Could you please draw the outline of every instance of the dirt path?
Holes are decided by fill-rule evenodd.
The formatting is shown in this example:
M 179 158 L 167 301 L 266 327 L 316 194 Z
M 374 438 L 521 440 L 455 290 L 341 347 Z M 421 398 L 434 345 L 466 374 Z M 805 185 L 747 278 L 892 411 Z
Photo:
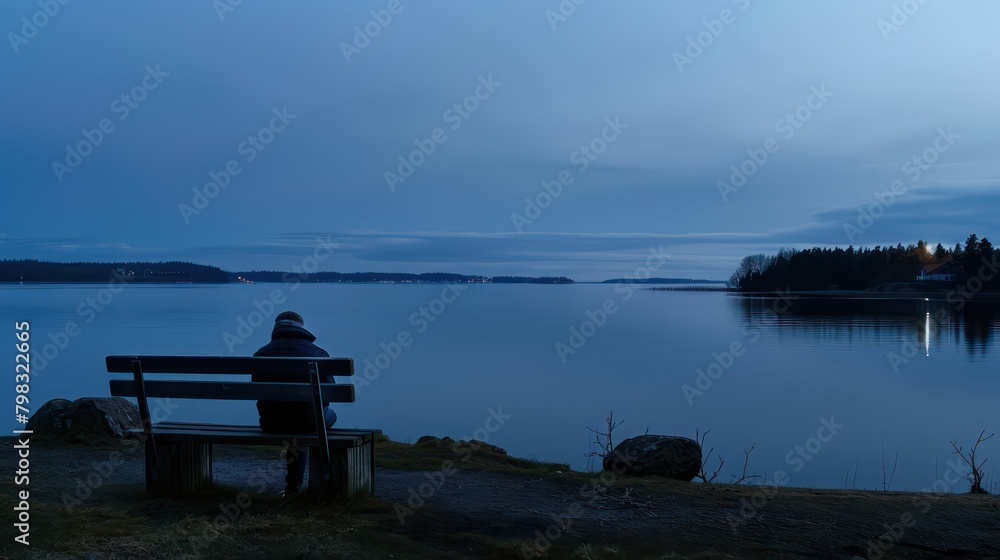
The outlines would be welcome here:
M 410 532 L 414 538 L 441 533 L 433 530 L 446 519 L 455 524 L 456 531 L 482 532 L 535 542 L 524 551 L 543 549 L 548 542 L 562 540 L 574 543 L 600 542 L 613 547 L 648 541 L 648 558 L 669 558 L 672 552 L 685 557 L 706 549 L 736 558 L 863 558 L 883 552 L 885 558 L 1000 558 L 1000 501 L 995 497 L 940 495 L 923 515 L 923 507 L 913 505 L 913 494 L 790 489 L 768 499 L 759 488 L 745 486 L 660 484 L 617 485 L 596 495 L 582 494 L 580 482 L 560 482 L 475 472 L 454 474 L 443 487 L 426 500 L 427 506 L 408 516 L 398 530 Z M 382 475 L 380 498 L 402 505 L 427 480 L 422 473 L 387 472 Z M 746 518 L 739 514 L 743 499 L 763 505 Z M 882 550 L 876 544 L 886 534 Z

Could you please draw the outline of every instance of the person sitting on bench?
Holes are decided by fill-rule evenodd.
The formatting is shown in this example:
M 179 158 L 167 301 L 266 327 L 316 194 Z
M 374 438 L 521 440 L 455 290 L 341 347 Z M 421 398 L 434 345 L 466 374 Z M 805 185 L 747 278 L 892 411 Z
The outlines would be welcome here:
M 303 318 L 298 313 L 286 311 L 277 315 L 271 335 L 271 341 L 256 352 L 253 356 L 288 357 L 329 357 L 328 352 L 313 343 L 317 338 L 305 328 Z M 263 431 L 271 433 L 289 433 L 316 432 L 315 414 L 311 403 L 286 402 L 261 400 L 257 402 L 260 426 Z M 303 480 L 308 459 L 308 449 L 288 446 L 286 458 L 286 484 L 283 495 L 288 496 L 297 493 Z M 252 374 L 252 381 L 265 382 L 309 382 L 309 378 L 285 375 Z M 323 403 L 325 420 L 328 429 L 336 423 L 337 416 L 328 403 Z

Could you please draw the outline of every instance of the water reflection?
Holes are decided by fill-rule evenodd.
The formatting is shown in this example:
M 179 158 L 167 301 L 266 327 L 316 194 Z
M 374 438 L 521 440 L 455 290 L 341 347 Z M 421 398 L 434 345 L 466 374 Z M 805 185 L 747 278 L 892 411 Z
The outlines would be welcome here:
M 844 342 L 878 346 L 898 346 L 902 341 L 909 358 L 917 351 L 927 356 L 944 348 L 961 348 L 964 355 L 972 360 L 986 359 L 997 360 L 994 338 L 1000 327 L 1000 301 L 972 301 L 952 303 L 942 299 L 877 299 L 799 298 L 783 304 L 781 298 L 754 296 L 734 296 L 729 298 L 745 331 L 773 333 L 778 341 L 810 339 L 814 342 Z

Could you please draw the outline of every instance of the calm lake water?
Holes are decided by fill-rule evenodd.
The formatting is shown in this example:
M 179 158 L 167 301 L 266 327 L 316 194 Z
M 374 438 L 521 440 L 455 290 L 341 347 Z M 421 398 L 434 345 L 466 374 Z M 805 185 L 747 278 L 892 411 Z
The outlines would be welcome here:
M 669 292 L 614 285 L 441 285 L 129 285 L 114 295 L 103 285 L 1 286 L 0 292 L 12 363 L 15 321 L 30 321 L 33 347 L 32 410 L 49 399 L 109 395 L 103 357 L 110 354 L 248 355 L 267 342 L 276 311 L 296 309 L 330 354 L 355 358 L 359 402 L 338 407 L 339 425 L 382 428 L 392 439 L 414 441 L 422 435 L 484 438 L 514 455 L 569 463 L 575 469 L 586 469 L 592 435 L 585 428 L 602 426 L 609 411 L 624 422 L 614 433 L 616 441 L 644 433 L 690 436 L 711 429 L 706 443 L 727 461 L 718 479 L 726 482 L 742 468 L 744 450 L 755 444 L 747 473 L 771 476 L 781 468 L 793 486 L 844 487 L 881 489 L 883 448 L 888 470 L 899 453 L 892 489 L 921 490 L 943 477 L 954 439 L 967 448 L 981 430 L 1000 431 L 1000 355 L 997 344 L 1000 303 L 975 303 L 958 310 L 942 302 L 859 300 L 846 301 L 746 299 L 720 293 Z M 174 419 L 256 421 L 253 403 L 202 404 L 184 400 Z M 1000 438 L 980 447 L 989 468 L 1000 462 Z M 68 322 L 77 322 L 80 330 L 64 336 Z M 11 413 L 4 422 L 7 429 L 17 428 Z M 281 302 L 275 312 L 266 303 L 273 297 Z

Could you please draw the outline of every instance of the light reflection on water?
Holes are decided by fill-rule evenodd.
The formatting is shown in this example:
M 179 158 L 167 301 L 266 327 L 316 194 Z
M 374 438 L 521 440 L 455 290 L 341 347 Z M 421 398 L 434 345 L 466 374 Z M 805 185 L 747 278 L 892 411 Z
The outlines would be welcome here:
M 881 299 L 852 299 L 808 298 L 795 300 L 786 313 L 778 314 L 771 309 L 772 298 L 730 297 L 739 310 L 740 319 L 746 323 L 770 321 L 776 325 L 775 333 L 779 340 L 794 340 L 817 349 L 825 348 L 834 351 L 839 347 L 849 347 L 856 342 L 862 345 L 883 345 L 892 352 L 892 345 L 910 343 L 928 357 L 931 351 L 961 354 L 963 359 L 997 361 L 995 339 L 1000 319 L 1000 301 L 976 301 L 953 304 L 944 300 L 914 299 L 893 300 Z M 906 346 L 906 357 L 912 357 L 912 347 Z

